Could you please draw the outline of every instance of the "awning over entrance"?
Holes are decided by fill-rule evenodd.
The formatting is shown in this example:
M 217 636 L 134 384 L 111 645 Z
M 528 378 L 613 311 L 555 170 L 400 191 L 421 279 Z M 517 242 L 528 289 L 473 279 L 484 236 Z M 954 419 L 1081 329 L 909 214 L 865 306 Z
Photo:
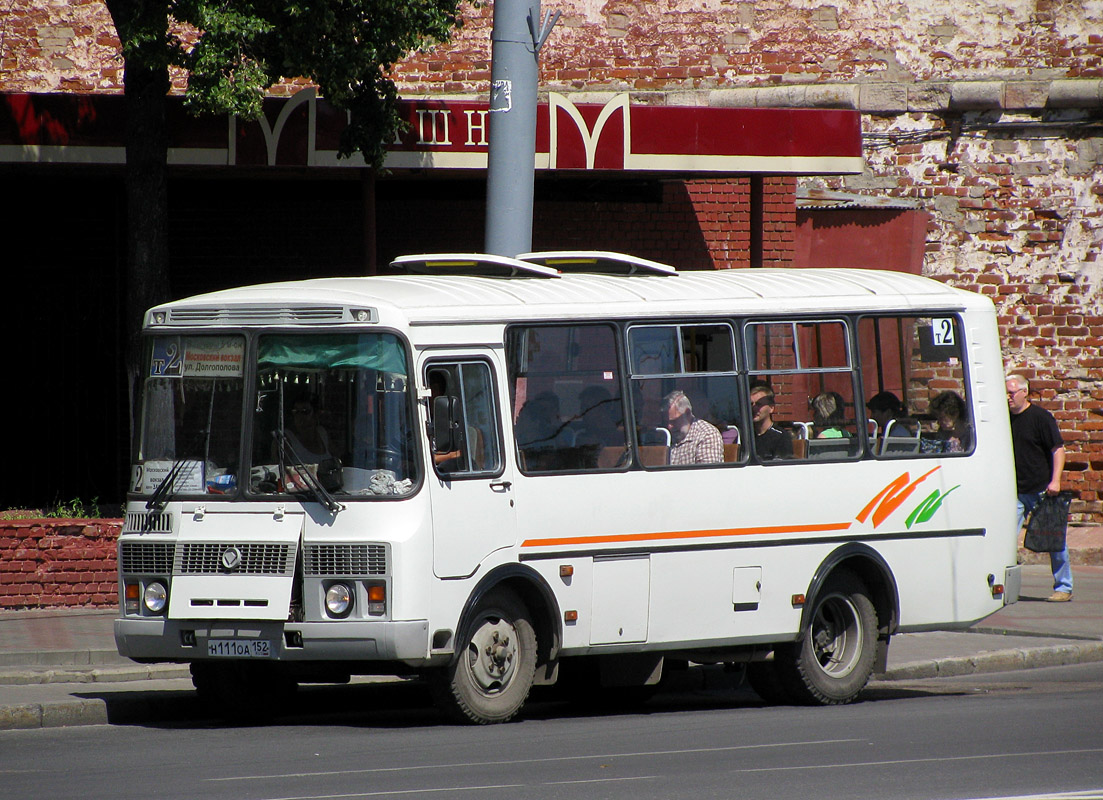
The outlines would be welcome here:
M 840 109 L 783 109 L 645 105 L 631 100 L 629 93 L 615 95 L 606 103 L 575 103 L 569 96 L 553 93 L 538 107 L 535 167 L 539 170 L 615 171 L 686 176 L 693 174 L 859 174 L 863 168 L 859 112 Z M 306 89 L 289 98 L 266 99 L 264 119 L 250 123 L 230 117 L 192 117 L 184 111 L 181 97 L 168 98 L 169 163 L 176 165 L 343 168 L 364 166 L 361 158 L 338 159 L 339 136 L 346 123 L 345 115 Z M 125 101 L 122 95 L 0 94 L 0 163 L 124 164 Z M 393 170 L 485 170 L 491 113 L 487 102 L 426 97 L 401 101 L 401 113 L 411 127 L 392 145 L 385 166 Z

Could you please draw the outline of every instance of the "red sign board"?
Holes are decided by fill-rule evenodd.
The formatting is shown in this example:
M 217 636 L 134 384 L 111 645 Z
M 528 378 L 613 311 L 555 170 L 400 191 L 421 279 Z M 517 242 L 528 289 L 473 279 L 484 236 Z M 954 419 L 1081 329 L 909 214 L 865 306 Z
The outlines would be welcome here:
M 538 107 L 534 165 L 536 169 L 697 173 L 838 174 L 862 171 L 860 119 L 856 111 L 828 109 L 715 108 L 690 106 L 658 106 L 633 103 L 629 94 L 615 95 L 605 103 L 574 103 L 568 96 L 552 93 Z M 254 123 L 230 117 L 192 117 L 183 110 L 181 98 L 169 98 L 170 163 L 235 166 L 362 167 L 361 158 L 338 159 L 338 142 L 347 117 L 308 89 L 286 99 L 266 99 L 264 118 Z M 60 95 L 0 94 L 0 162 L 124 163 L 124 98 L 117 95 Z M 401 102 L 400 110 L 409 130 L 390 146 L 387 169 L 485 169 L 494 115 L 486 102 L 421 98 Z

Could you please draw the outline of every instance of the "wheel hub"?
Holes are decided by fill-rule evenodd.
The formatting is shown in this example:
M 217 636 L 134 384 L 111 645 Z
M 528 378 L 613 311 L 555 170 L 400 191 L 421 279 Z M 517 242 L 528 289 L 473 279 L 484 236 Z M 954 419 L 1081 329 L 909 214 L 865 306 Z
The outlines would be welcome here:
M 472 639 L 469 651 L 469 667 L 476 685 L 486 692 L 500 691 L 506 687 L 512 677 L 516 653 L 515 636 L 512 626 L 502 620 L 487 620 Z

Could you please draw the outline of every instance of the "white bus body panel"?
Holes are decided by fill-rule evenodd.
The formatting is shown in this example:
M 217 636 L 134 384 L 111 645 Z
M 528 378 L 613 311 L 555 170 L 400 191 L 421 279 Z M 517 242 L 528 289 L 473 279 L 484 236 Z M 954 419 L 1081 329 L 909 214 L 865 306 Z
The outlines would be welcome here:
M 661 277 L 572 276 L 554 280 L 439 277 L 333 279 L 232 290 L 170 304 L 171 308 L 322 302 L 372 307 L 377 323 L 409 337 L 419 377 L 426 358 L 472 354 L 464 345 L 490 346 L 478 354 L 494 363 L 502 409 L 506 491 L 491 490 L 489 480 L 444 481 L 435 475 L 423 442 L 425 480 L 415 495 L 400 500 L 351 502 L 334 518 L 315 504 L 288 503 L 284 523 L 272 525 L 275 508 L 265 507 L 233 535 L 290 541 L 298 524 L 303 542 L 386 542 L 391 549 L 387 620 L 339 620 L 285 626 L 324 634 L 339 645 L 312 652 L 318 657 L 399 657 L 411 663 L 450 653 L 454 641 L 433 652 L 434 633 L 457 632 L 462 611 L 479 582 L 497 567 L 516 565 L 536 571 L 555 597 L 564 655 L 785 641 L 798 635 L 803 611 L 792 598 L 808 591 L 821 565 L 836 549 L 857 542 L 882 557 L 899 592 L 899 631 L 965 626 L 1000 609 L 1005 598 L 993 596 L 985 576 L 1000 584 L 1017 569 L 1012 455 L 994 311 L 989 301 L 918 277 L 861 271 L 737 270 Z M 837 314 L 864 312 L 962 313 L 968 335 L 971 406 L 975 409 L 976 449 L 969 457 L 788 463 L 527 477 L 515 468 L 502 350 L 506 321 L 525 322 Z M 174 643 L 156 645 L 157 635 L 169 641 L 181 615 L 197 620 L 189 599 L 218 593 L 205 581 L 173 583 L 169 621 L 122 619 L 120 649 L 146 657 L 186 657 Z M 208 521 L 180 526 L 179 538 L 221 542 L 228 528 L 212 519 L 222 505 L 240 520 L 245 503 L 207 504 Z M 875 522 L 867 508 L 884 489 L 899 481 L 908 498 Z M 905 518 L 921 499 L 936 491 L 947 496 L 930 522 L 909 527 Z M 291 590 L 287 586 L 258 589 L 273 607 Z M 355 648 L 356 637 L 378 636 L 379 648 Z M 577 622 L 562 622 L 563 611 L 577 611 Z M 313 654 L 284 652 L 281 657 L 304 658 Z

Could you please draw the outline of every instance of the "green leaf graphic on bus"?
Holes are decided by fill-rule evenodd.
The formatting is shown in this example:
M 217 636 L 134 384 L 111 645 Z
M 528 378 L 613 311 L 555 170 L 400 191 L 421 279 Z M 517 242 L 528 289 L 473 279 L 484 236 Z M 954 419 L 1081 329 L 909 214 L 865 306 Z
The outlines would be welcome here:
M 946 497 L 961 485 L 957 485 L 943 493 L 939 489 L 933 492 L 910 514 L 905 523 L 907 528 L 911 528 L 914 524 L 927 522 L 938 510 Z

